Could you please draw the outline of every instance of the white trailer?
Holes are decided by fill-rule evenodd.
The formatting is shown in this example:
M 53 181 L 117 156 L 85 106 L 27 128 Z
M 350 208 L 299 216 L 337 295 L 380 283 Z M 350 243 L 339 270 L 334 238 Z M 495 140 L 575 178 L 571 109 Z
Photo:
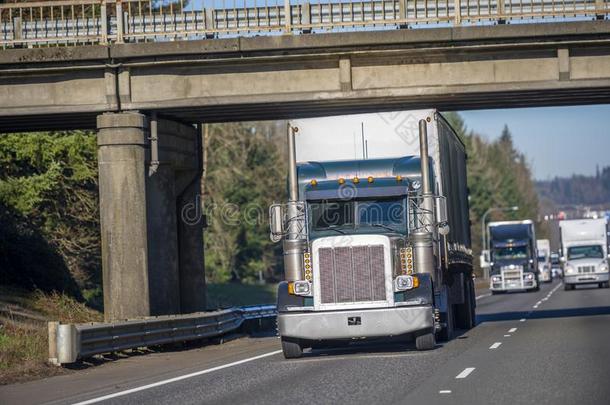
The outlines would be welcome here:
M 580 284 L 596 284 L 601 288 L 609 288 L 609 280 L 608 251 L 607 219 L 589 219 L 565 220 L 560 222 L 561 247 L 564 278 L 564 287 L 566 291 L 573 289 Z
M 550 241 L 547 239 L 537 239 L 538 263 L 538 268 L 540 281 L 545 282 L 551 282 L 553 278 L 551 268 L 551 256 Z

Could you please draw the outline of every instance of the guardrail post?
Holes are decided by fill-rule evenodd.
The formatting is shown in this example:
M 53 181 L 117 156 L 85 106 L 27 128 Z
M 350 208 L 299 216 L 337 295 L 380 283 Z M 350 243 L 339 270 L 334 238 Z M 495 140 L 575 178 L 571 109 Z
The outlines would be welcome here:
M 73 363 L 78 359 L 80 340 L 75 326 L 71 324 L 63 325 L 59 324 L 57 328 L 57 360 L 58 364 Z
M 58 360 L 57 339 L 57 333 L 59 322 L 48 322 L 48 338 L 49 352 L 49 356 L 48 360 L 49 364 L 60 365 Z
M 100 11 L 101 33 L 101 44 L 108 44 L 108 33 L 109 35 L 108 26 L 108 11 L 107 7 L 106 0 L 102 0 L 101 5 Z
M 116 42 L 119 43 L 123 43 L 124 41 L 124 22 L 123 9 L 122 0 L 117 0 L 116 5 L 116 15 L 117 33 L 117 37 Z
M 461 0 L 454 0 L 454 24 L 457 26 L 461 25 Z
M 23 37 L 22 26 L 22 19 L 19 17 L 14 17 L 13 20 L 13 39 L 16 43 L 17 42 L 21 41 Z
M 285 29 L 284 27 L 285 34 L 291 34 L 292 32 L 292 17 L 290 0 L 284 0 L 284 7 L 285 25 Z

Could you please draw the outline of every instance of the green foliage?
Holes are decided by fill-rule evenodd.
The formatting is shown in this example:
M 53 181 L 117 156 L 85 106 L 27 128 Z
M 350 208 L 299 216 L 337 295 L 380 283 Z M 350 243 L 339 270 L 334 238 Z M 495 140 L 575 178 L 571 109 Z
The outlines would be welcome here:
M 75 281 L 80 288 L 100 281 L 99 269 L 100 255 L 98 221 L 96 139 L 92 133 L 75 131 L 67 132 L 12 134 L 0 134 L 0 195 L 1 219 L 5 225 L 0 250 L 8 249 L 6 260 L 14 269 L 11 273 L 12 282 L 25 286 L 34 286 L 46 290 L 58 289 L 73 292 L 78 290 L 73 287 Z M 65 278 L 74 279 L 68 283 Z
M 209 227 L 205 234 L 205 262 L 207 279 L 213 282 L 224 282 L 230 280 L 253 280 L 258 278 L 259 272 L 266 278 L 272 278 L 276 265 L 277 247 L 270 242 L 268 235 L 267 209 L 271 202 L 282 200 L 284 183 L 277 180 L 285 177 L 285 169 L 277 147 L 272 138 L 275 133 L 262 125 L 236 124 L 210 125 L 206 141 L 207 158 L 206 162 L 204 208 L 209 220 Z
M 472 131 L 468 131 L 462 118 L 457 113 L 448 113 L 445 117 L 465 143 L 468 156 L 468 184 L 470 191 L 470 215 L 472 223 L 471 231 L 474 254 L 480 253 L 481 245 L 481 219 L 486 210 L 493 207 L 501 207 L 520 206 L 518 212 L 493 213 L 487 220 L 504 220 L 531 219 L 535 221 L 538 219 L 538 197 L 528 164 L 524 155 L 515 148 L 509 128 L 505 126 L 499 138 L 494 142 L 490 142 Z M 539 237 L 546 234 L 546 230 L 542 223 L 537 225 L 537 232 Z

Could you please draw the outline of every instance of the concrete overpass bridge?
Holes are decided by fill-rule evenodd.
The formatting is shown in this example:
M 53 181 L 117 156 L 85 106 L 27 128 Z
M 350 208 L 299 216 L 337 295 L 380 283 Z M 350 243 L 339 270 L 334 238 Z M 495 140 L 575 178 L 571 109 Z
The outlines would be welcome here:
M 204 122 L 275 119 L 383 110 L 434 107 L 443 110 L 610 103 L 610 2 L 532 0 L 527 10 L 524 2 L 469 0 L 441 1 L 421 0 L 312 3 L 288 1 L 264 6 L 253 0 L 231 8 L 216 8 L 200 1 L 166 3 L 160 8 L 150 1 L 69 0 L 65 1 L 0 5 L 0 70 L 0 132 L 46 129 L 98 128 L 102 240 L 106 317 L 112 319 L 144 315 L 195 311 L 204 307 L 201 230 L 201 221 L 184 221 L 183 208 L 196 201 L 201 166 L 200 135 L 195 125 Z

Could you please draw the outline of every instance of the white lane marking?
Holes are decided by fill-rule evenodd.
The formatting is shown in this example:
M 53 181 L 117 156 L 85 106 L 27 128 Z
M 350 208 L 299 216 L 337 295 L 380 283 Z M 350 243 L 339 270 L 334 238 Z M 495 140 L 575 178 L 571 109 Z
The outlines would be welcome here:
M 169 379 L 146 385 L 123 391 L 76 403 L 73 405 L 84 405 L 96 403 L 110 399 L 119 397 L 141 391 L 187 379 L 206 374 L 223 369 L 235 366 L 260 359 L 278 354 L 282 352 L 280 349 L 275 351 L 271 352 L 245 359 L 219 366 Z
M 513 333 L 518 330 L 517 329 L 516 327 L 514 328 L 512 328 L 508 330 L 508 333 Z
M 490 350 L 496 349 L 501 346 L 502 342 L 496 342 L 490 346 L 489 349 L 492 349 Z
M 536 309 L 540 306 L 537 304 L 532 307 L 535 309 Z
M 511 335 L 507 334 L 505 334 L 504 337 L 511 337 Z
M 491 293 L 486 293 L 488 294 L 483 294 L 475 297 L 475 300 L 479 300 L 483 298 L 488 297 L 492 295 Z
M 526 320 L 527 319 L 524 318 L 520 319 L 520 322 L 525 322 Z
M 455 377 L 457 379 L 464 379 L 468 377 L 475 369 L 474 367 L 468 367 L 470 368 L 465 368 L 462 372 Z
M 439 390 L 439 394 L 450 394 L 453 392 L 450 390 Z

